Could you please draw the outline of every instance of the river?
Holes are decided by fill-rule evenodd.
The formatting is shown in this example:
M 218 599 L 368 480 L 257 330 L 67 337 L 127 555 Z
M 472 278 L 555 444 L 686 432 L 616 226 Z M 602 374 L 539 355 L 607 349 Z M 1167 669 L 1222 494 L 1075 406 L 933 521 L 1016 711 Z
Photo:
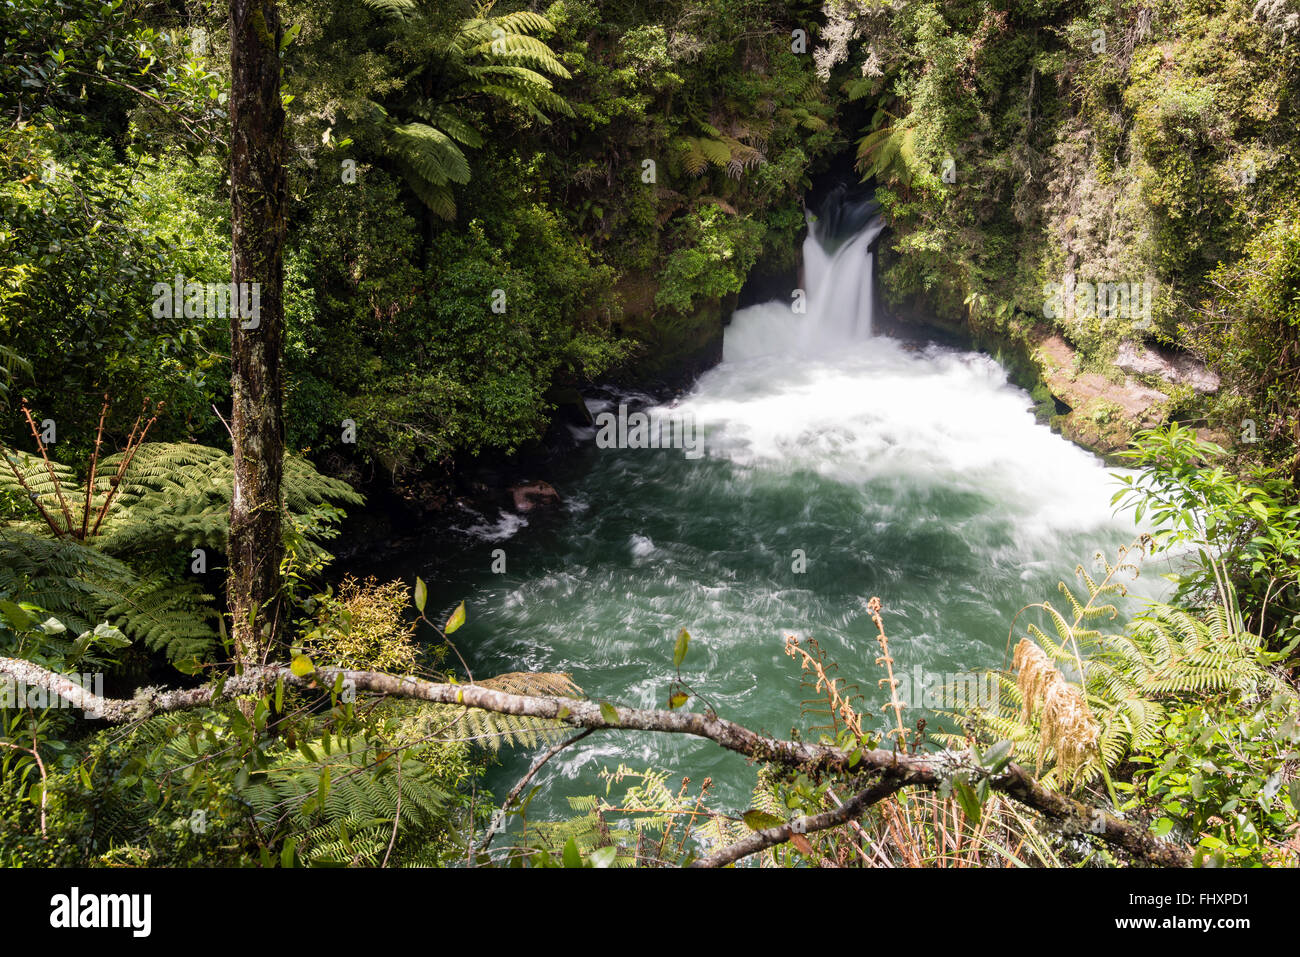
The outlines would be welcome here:
M 472 542 L 456 554 L 413 556 L 407 566 L 430 579 L 434 605 L 467 601 L 468 623 L 455 637 L 478 674 L 528 670 L 567 671 L 591 698 L 647 708 L 666 706 L 675 635 L 684 627 L 694 636 L 681 675 L 725 717 L 782 736 L 803 725 L 799 666 L 783 652 L 786 633 L 813 636 L 880 713 L 878 648 L 867 602 L 878 595 L 898 674 L 913 685 L 970 670 L 1004 666 L 1010 620 L 1027 603 L 1061 599 L 1056 583 L 1134 538 L 1132 518 L 1113 512 L 1111 469 L 1035 420 L 1030 397 L 987 355 L 872 335 L 873 242 L 881 223 L 873 218 L 843 241 L 820 243 L 814 228 L 805 247 L 806 310 L 796 312 L 791 299 L 737 311 L 726 333 L 723 360 L 662 416 L 698 428 L 704 454 L 692 458 L 681 448 L 598 448 L 590 442 L 554 477 L 566 502 L 556 514 L 488 516 L 465 523 Z M 603 769 L 654 767 L 713 782 L 713 804 L 735 810 L 746 809 L 756 771 L 709 742 L 677 736 L 603 732 L 562 753 L 542 771 L 530 818 L 570 815 L 565 797 L 605 792 Z M 487 782 L 500 798 L 532 762 L 533 752 L 507 750 Z M 591 400 L 592 413 L 612 412 L 618 399 Z

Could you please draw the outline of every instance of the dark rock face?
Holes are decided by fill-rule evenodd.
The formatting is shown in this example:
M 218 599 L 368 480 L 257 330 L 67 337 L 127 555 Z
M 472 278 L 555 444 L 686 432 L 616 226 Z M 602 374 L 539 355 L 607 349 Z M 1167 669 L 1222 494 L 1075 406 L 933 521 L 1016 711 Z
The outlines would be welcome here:
M 551 507 L 560 505 L 562 500 L 556 489 L 547 482 L 539 480 L 530 482 L 514 484 L 509 490 L 512 496 L 514 508 L 517 512 L 524 513 L 540 508 Z

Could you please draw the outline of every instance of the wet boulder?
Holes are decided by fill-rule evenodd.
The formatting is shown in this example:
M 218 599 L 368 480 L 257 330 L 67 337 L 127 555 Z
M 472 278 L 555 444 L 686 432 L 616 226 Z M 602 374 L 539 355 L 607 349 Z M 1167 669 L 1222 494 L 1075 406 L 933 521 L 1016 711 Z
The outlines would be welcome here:
M 521 513 L 533 511 L 537 509 L 558 506 L 562 501 L 560 495 L 554 487 L 545 481 L 538 480 L 534 481 L 517 483 L 509 488 L 515 510 Z

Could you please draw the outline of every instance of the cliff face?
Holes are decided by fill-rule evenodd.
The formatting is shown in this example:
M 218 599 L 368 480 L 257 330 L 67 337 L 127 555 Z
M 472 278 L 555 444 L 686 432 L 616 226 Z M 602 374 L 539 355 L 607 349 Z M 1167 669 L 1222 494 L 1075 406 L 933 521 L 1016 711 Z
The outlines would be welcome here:
M 685 388 L 696 378 L 721 360 L 725 322 L 736 307 L 737 295 L 733 293 L 697 301 L 687 313 L 655 305 L 655 295 L 658 285 L 652 275 L 629 274 L 622 277 L 615 288 L 624 303 L 620 331 L 638 344 L 635 356 L 614 374 L 621 384 L 661 391 L 673 391 Z
M 1020 357 L 1019 378 L 1055 407 L 1047 412 L 1064 434 L 1106 455 L 1124 446 L 1135 431 L 1171 417 L 1198 420 L 1234 433 L 1242 416 L 1271 414 L 1252 407 L 1250 375 L 1219 381 L 1213 370 L 1248 366 L 1224 346 L 1223 330 L 1237 315 L 1227 302 L 1209 325 L 1206 302 L 1223 295 L 1224 277 L 1250 259 L 1250 241 L 1273 223 L 1294 221 L 1300 171 L 1289 159 L 1300 145 L 1294 106 L 1300 83 L 1296 9 L 1290 0 L 1161 3 L 1117 10 L 1095 2 L 1014 2 L 997 10 L 985 4 L 908 3 L 885 8 L 850 1 L 829 6 L 821 64 L 827 79 L 874 110 L 858 142 L 859 169 L 877 176 L 892 229 L 882 254 L 882 284 L 891 300 L 965 331 L 984 347 Z

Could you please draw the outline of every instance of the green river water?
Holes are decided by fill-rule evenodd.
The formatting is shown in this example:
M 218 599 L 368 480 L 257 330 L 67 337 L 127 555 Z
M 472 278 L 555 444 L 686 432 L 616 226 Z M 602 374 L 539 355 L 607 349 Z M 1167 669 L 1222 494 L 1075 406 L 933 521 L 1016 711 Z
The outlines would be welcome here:
M 674 637 L 683 626 L 694 636 L 682 675 L 728 718 L 783 737 L 802 724 L 800 667 L 783 652 L 786 633 L 813 636 L 877 708 L 884 701 L 868 599 L 879 595 L 905 700 L 923 704 L 909 687 L 964 671 L 1005 665 L 1009 623 L 1020 607 L 1046 599 L 1062 602 L 1056 583 L 1134 538 L 1133 522 L 1112 509 L 1113 470 L 1035 421 L 1031 401 L 988 356 L 870 335 L 871 254 L 851 242 L 833 257 L 806 247 L 810 308 L 800 315 L 780 301 L 737 312 L 727 332 L 724 360 L 666 415 L 692 421 L 703 439 L 703 456 L 691 459 L 682 449 L 600 448 L 589 442 L 552 477 L 565 504 L 551 513 L 466 517 L 466 542 L 404 557 L 401 571 L 430 581 L 430 606 L 441 614 L 465 599 L 469 618 L 455 639 L 477 674 L 530 670 L 569 672 L 589 697 L 637 707 L 666 707 Z M 605 792 L 602 769 L 654 767 L 714 782 L 714 805 L 744 811 L 757 772 L 710 742 L 679 736 L 602 731 L 556 757 L 535 780 L 544 787 L 528 811 L 531 819 L 567 816 L 567 796 Z M 498 801 L 527 768 L 535 752 L 507 749 L 487 780 Z M 589 402 L 594 413 L 610 410 L 616 399 Z M 494 557 L 506 560 L 504 573 L 493 572 Z

